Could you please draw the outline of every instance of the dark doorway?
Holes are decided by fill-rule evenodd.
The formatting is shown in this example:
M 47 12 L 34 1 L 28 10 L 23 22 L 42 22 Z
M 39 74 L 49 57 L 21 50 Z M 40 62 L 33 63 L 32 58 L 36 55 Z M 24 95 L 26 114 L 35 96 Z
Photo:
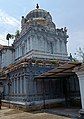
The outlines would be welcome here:
M 65 98 L 65 107 L 81 107 L 81 103 L 80 94 L 79 82 L 78 78 L 76 74 L 75 73 L 74 75 L 67 77 L 63 79 L 63 94 Z
M 44 87 L 43 85 L 44 89 L 43 87 L 43 99 L 45 104 L 45 100 L 57 99 L 55 100 L 58 101 L 54 103 L 57 105 L 52 105 L 56 107 L 56 106 L 59 107 L 57 106 L 68 108 L 74 108 L 76 107 L 81 108 L 81 104 L 80 93 L 79 82 L 78 78 L 76 74 L 66 77 L 64 77 L 52 79 L 42 79 L 44 80 L 43 83 Z
M 81 108 L 80 90 L 79 86 L 79 82 L 78 78 L 76 74 L 72 75 L 66 77 L 48 78 L 48 77 L 44 79 L 37 81 L 37 92 L 41 95 L 42 93 L 42 99 L 44 103 L 44 107 L 46 107 L 46 99 L 47 101 L 51 101 L 49 103 L 49 106 L 47 106 L 48 109 L 48 107 L 50 108 L 54 106 L 54 107 L 58 107 L 73 108 Z M 52 101 L 52 105 L 51 103 Z

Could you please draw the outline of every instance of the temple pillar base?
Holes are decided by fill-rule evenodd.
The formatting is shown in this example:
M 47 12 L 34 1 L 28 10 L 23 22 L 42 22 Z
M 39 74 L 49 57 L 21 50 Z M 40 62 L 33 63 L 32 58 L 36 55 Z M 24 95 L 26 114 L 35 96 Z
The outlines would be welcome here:
M 78 119 L 84 119 L 84 109 L 80 109 Z

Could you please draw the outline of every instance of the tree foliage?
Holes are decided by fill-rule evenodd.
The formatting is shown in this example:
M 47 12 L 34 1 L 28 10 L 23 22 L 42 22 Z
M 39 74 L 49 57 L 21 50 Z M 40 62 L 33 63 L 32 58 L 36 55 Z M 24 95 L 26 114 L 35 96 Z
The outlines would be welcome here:
M 79 49 L 77 51 L 78 56 L 81 58 L 82 58 L 82 62 L 84 63 L 84 48 L 79 47 Z
M 14 37 L 14 35 L 8 33 L 6 36 L 6 40 L 13 39 Z
M 19 38 L 20 32 L 18 29 L 15 34 L 16 39 L 18 36 Z

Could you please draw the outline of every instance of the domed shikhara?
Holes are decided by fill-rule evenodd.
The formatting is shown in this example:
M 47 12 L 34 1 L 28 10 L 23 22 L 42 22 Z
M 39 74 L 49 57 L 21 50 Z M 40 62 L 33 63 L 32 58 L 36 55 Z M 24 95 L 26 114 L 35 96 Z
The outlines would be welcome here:
M 52 21 L 52 17 L 51 17 L 50 13 L 45 10 L 41 9 L 36 9 L 31 11 L 27 14 L 26 19 L 29 20 L 37 18 L 42 18 L 49 21 Z
M 19 37 L 16 37 L 16 39 L 14 43 L 15 47 L 17 47 L 16 52 L 16 60 L 19 57 L 27 55 L 28 58 L 32 58 L 51 59 L 55 59 L 53 58 L 60 59 L 67 59 L 67 49 L 66 45 L 67 41 L 67 29 L 65 28 L 58 29 L 54 23 L 50 14 L 50 13 L 43 9 L 40 9 L 38 5 L 37 5 L 36 9 L 33 10 L 28 13 L 25 17 L 23 16 L 22 15 L 21 26 L 21 31 Z M 18 55 L 19 53 L 19 49 L 20 51 L 20 55 Z
M 26 31 L 29 27 L 34 26 L 38 26 L 39 25 L 46 28 L 47 29 L 55 31 L 56 27 L 52 20 L 52 15 L 51 17 L 50 13 L 45 10 L 41 9 L 39 9 L 39 5 L 38 7 L 35 7 L 37 8 L 29 12 L 26 16 L 27 17 L 22 16 L 21 24 L 22 34 L 26 28 Z

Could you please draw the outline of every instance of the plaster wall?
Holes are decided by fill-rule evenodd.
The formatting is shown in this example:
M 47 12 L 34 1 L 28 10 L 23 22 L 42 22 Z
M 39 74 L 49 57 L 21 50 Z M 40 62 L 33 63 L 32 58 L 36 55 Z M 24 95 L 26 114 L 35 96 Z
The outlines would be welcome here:
M 13 52 L 11 50 L 7 49 L 8 50 L 3 50 L 2 52 L 2 56 L 1 67 L 5 67 L 12 63 L 14 59 L 13 58 Z

